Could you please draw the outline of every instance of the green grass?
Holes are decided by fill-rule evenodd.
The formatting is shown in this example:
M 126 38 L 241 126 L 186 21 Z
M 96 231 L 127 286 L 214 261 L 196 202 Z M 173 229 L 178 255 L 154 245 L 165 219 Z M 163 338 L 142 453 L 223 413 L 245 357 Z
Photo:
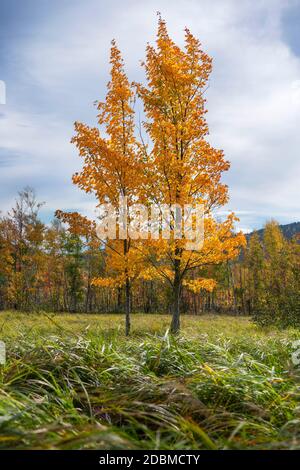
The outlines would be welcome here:
M 175 339 L 166 334 L 170 318 L 162 315 L 133 315 L 132 336 L 125 339 L 123 331 L 123 317 L 119 315 L 38 315 L 2 312 L 0 316 L 0 339 L 7 343 L 7 363 L 0 367 L 0 448 L 5 449 L 251 449 L 300 449 L 300 369 L 293 365 L 291 358 L 293 340 L 300 338 L 299 330 L 262 330 L 245 318 L 204 316 L 200 317 L 183 316 L 182 334 Z

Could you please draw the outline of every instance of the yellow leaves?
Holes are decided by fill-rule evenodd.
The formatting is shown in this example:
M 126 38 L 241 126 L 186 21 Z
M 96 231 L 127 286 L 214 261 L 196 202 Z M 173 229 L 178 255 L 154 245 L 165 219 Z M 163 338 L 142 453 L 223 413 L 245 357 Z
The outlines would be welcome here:
M 101 204 L 105 201 L 115 204 L 119 197 L 120 193 L 125 193 L 130 200 L 135 195 L 137 178 L 141 178 L 140 163 L 140 153 L 134 136 L 133 105 L 134 95 L 127 77 L 124 71 L 124 64 L 119 50 L 115 41 L 112 41 L 111 55 L 110 62 L 112 66 L 111 71 L 111 79 L 109 83 L 105 102 L 97 104 L 99 112 L 98 121 L 100 126 L 104 125 L 105 137 L 102 136 L 99 128 L 92 128 L 76 121 L 75 126 L 76 134 L 71 141 L 78 147 L 80 156 L 85 160 L 82 171 L 73 175 L 73 182 L 86 192 L 93 192 Z
M 186 280 L 183 281 L 183 285 L 189 290 L 194 293 L 198 293 L 202 290 L 209 291 L 207 292 L 212 292 L 216 286 L 217 282 L 213 279 L 198 278 L 200 279 Z
M 277 252 L 278 253 L 283 249 L 284 245 L 284 238 L 279 226 L 277 222 L 273 220 L 271 220 L 266 224 L 264 232 L 264 243 L 268 254 L 273 254 Z
M 105 278 L 96 278 L 92 280 L 91 284 L 96 287 L 100 287 L 113 288 L 118 288 L 123 286 L 124 282 L 120 277 L 112 278 L 107 277 Z
M 204 243 L 200 252 L 194 254 L 194 263 L 200 264 L 202 259 L 202 264 L 217 264 L 235 258 L 238 254 L 241 247 L 246 245 L 246 239 L 242 232 L 234 234 L 234 222 L 237 218 L 231 213 L 224 222 L 217 222 L 211 217 L 205 217 L 204 234 Z
M 4 274 L 5 275 L 9 274 L 14 261 L 13 257 L 11 253 L 10 241 L 11 240 L 6 237 L 5 238 L 5 233 L 9 232 L 9 227 L 7 221 L 1 221 L 1 218 L 0 221 L 0 275 Z
M 55 216 L 63 222 L 68 224 L 70 232 L 76 235 L 89 237 L 96 238 L 95 228 L 96 230 L 95 222 L 91 221 L 85 217 L 76 212 L 71 213 L 67 213 L 60 210 L 56 210 Z
M 160 276 L 156 268 L 152 266 L 150 266 L 141 271 L 141 272 L 138 277 L 140 279 L 145 280 L 143 281 L 148 281 L 156 279 L 160 279 Z

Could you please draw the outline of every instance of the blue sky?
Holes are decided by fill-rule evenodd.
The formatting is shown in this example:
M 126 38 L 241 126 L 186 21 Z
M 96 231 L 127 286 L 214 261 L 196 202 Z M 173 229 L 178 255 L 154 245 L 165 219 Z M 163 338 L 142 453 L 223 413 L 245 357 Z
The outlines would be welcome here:
M 5 211 L 11 207 L 17 192 L 27 185 L 35 187 L 39 199 L 46 202 L 42 212 L 43 220 L 48 221 L 56 209 L 77 210 L 88 215 L 93 213 L 94 199 L 84 194 L 70 183 L 72 173 L 79 170 L 81 162 L 75 149 L 69 142 L 73 134 L 73 121 L 78 120 L 95 125 L 96 111 L 92 103 L 97 99 L 103 99 L 109 72 L 108 58 L 111 38 L 116 38 L 126 61 L 126 70 L 131 80 L 144 80 L 144 73 L 138 62 L 143 59 L 146 43 L 155 41 L 157 10 L 166 19 L 170 33 L 178 43 L 182 44 L 184 27 L 188 26 L 201 41 L 204 49 L 213 57 L 214 68 L 207 93 L 208 115 L 211 143 L 225 151 L 226 156 L 231 162 L 231 169 L 224 177 L 230 188 L 231 199 L 226 209 L 235 210 L 241 220 L 240 227 L 247 229 L 261 227 L 266 220 L 274 218 L 284 223 L 300 220 L 300 160 L 299 156 L 300 140 L 299 124 L 300 120 L 300 0 L 179 0 L 175 2 L 150 0 L 109 1 L 103 0 L 0 0 L 0 80 L 5 81 L 7 89 L 7 103 L 0 105 L 0 210 Z

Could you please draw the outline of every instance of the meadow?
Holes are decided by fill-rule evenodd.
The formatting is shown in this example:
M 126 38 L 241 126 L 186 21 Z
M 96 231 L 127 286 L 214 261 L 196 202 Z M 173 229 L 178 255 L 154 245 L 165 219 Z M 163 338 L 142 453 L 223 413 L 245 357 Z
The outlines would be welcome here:
M 132 334 L 128 339 L 124 336 L 123 315 L 45 314 L 30 314 L 3 311 L 0 315 L 0 339 L 6 343 L 7 363 L 0 366 L 0 449 L 258 449 L 300 449 L 300 369 L 292 361 L 293 341 L 300 338 L 300 331 L 292 328 L 284 330 L 258 327 L 247 318 L 224 316 L 182 316 L 182 333 L 174 338 L 168 334 L 170 319 L 167 315 L 132 315 Z

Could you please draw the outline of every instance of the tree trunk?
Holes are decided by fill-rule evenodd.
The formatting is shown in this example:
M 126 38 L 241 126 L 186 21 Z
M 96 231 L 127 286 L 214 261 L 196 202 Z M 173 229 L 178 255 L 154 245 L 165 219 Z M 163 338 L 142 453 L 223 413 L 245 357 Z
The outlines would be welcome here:
M 129 337 L 131 325 L 130 316 L 131 305 L 130 304 L 130 279 L 129 279 L 127 266 L 126 265 L 125 272 L 125 279 L 126 277 L 125 286 L 125 335 Z M 126 256 L 128 252 L 128 241 L 126 238 L 124 241 L 124 255 Z
M 173 293 L 172 317 L 171 326 L 171 333 L 174 334 L 178 334 L 180 330 L 180 298 L 181 290 L 180 269 L 178 261 L 179 260 L 175 260 L 175 272 L 174 276 Z
M 123 309 L 122 308 L 122 288 L 120 287 L 118 287 L 117 292 L 117 308 L 116 306 L 117 313 L 121 313 Z
M 87 287 L 85 303 L 85 311 L 86 313 L 90 313 L 91 309 L 90 308 L 91 304 L 90 300 L 91 292 L 91 278 L 90 273 L 88 274 Z
M 126 336 L 129 336 L 130 332 L 131 325 L 130 316 L 130 283 L 128 277 L 126 280 L 125 290 L 126 294 L 125 309 L 125 332 Z

